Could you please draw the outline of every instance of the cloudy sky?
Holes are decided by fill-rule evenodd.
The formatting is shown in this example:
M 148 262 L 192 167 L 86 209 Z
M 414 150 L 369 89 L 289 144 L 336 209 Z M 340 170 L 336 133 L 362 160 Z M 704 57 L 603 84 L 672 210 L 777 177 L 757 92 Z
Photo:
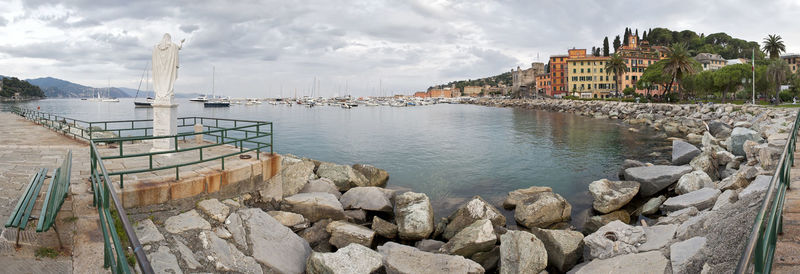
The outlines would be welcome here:
M 386 1 L 373 0 L 359 1 L 284 1 L 120 0 L 34 1 L 2 0 L 0 5 L 0 74 L 24 78 L 55 77 L 90 86 L 103 87 L 107 85 L 137 88 L 154 46 L 164 33 L 170 33 L 175 41 L 185 38 L 176 90 L 180 92 L 210 92 L 212 67 L 216 67 L 216 91 L 228 96 L 268 97 L 297 95 L 309 95 L 315 76 L 318 80 L 322 96 L 342 95 L 347 90 L 354 95 L 408 94 L 432 85 L 460 79 L 473 79 L 497 74 L 518 66 L 526 67 L 553 54 L 564 54 L 568 47 L 590 48 L 601 44 L 603 37 L 620 34 L 627 26 L 641 30 L 663 26 L 675 30 L 690 29 L 702 33 L 726 32 L 734 37 L 760 42 L 770 32 L 783 36 L 788 52 L 800 52 L 800 34 L 795 28 L 800 17 L 800 1 L 571 1 L 454 1 L 432 0 Z

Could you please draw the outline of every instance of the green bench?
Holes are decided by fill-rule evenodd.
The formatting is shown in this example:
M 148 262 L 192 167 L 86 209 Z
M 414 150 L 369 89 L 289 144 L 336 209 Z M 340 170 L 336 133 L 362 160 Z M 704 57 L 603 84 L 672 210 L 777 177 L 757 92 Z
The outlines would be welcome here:
M 44 232 L 48 230 L 52 227 L 56 233 L 56 236 L 59 242 L 59 246 L 63 247 L 61 240 L 56 227 L 56 216 L 67 196 L 69 191 L 72 153 L 70 150 L 60 167 L 56 169 L 51 178 L 40 213 L 37 217 L 31 215 L 38 196 L 46 178 L 47 168 L 40 169 L 32 178 L 5 225 L 5 227 L 17 228 L 16 245 L 19 248 L 19 232 L 25 229 L 30 219 L 38 220 L 36 227 L 36 232 Z

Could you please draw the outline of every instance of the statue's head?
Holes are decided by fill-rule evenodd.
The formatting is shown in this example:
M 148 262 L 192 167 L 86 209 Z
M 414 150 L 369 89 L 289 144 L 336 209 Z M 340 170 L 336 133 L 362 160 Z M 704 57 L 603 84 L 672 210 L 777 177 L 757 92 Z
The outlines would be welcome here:
M 162 50 L 164 50 L 170 47 L 172 43 L 170 34 L 166 33 L 163 36 L 162 40 L 157 44 L 157 47 Z

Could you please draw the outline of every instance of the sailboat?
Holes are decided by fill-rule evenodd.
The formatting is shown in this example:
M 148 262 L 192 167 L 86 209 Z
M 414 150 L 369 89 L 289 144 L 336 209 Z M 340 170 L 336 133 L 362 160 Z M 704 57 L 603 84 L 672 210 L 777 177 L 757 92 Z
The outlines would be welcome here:
M 138 95 L 140 91 L 142 82 L 143 78 L 144 79 L 145 75 L 147 75 L 146 88 L 144 89 L 148 89 L 149 83 L 149 74 L 147 69 L 148 67 L 147 65 L 145 69 L 143 72 L 142 78 L 140 78 L 140 83 L 138 88 L 137 89 L 137 93 L 134 102 L 135 107 L 152 107 L 153 99 L 149 97 L 146 98 L 146 101 L 142 102 L 143 101 L 138 101 Z M 149 66 L 149 61 L 148 64 Z
M 215 95 L 215 68 L 212 68 L 212 99 L 205 102 L 204 103 L 204 107 L 230 107 L 230 101 L 226 99 L 216 98 Z
M 107 93 L 108 97 L 102 98 L 101 101 L 104 102 L 119 102 L 119 99 L 115 98 L 111 98 L 110 95 L 110 81 L 109 79 L 109 84 L 107 88 Z

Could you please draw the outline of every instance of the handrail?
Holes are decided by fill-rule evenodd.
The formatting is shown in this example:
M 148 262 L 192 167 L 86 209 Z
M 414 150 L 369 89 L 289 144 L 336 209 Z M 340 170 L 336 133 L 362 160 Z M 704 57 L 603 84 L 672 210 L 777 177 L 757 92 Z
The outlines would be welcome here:
M 93 204 L 97 209 L 100 216 L 100 223 L 104 238 L 104 267 L 111 268 L 114 273 L 131 273 L 127 262 L 127 258 L 125 254 L 125 247 L 123 246 L 117 233 L 115 223 L 110 211 L 110 201 L 113 202 L 114 208 L 117 212 L 124 231 L 128 238 L 130 246 L 132 249 L 142 273 L 154 273 L 151 265 L 145 254 L 140 242 L 127 217 L 125 210 L 116 193 L 110 185 L 111 181 L 97 149 L 94 143 L 90 141 L 91 167 L 91 179 L 94 195 Z
M 794 154 L 798 131 L 800 127 L 800 111 L 798 111 L 793 127 L 786 144 L 781 155 L 778 166 L 771 180 L 761 207 L 755 220 L 748 241 L 737 265 L 735 273 L 740 274 L 753 272 L 754 273 L 770 273 L 774 256 L 778 233 L 782 233 L 782 214 L 785 194 L 791 180 L 790 171 L 794 161 Z

